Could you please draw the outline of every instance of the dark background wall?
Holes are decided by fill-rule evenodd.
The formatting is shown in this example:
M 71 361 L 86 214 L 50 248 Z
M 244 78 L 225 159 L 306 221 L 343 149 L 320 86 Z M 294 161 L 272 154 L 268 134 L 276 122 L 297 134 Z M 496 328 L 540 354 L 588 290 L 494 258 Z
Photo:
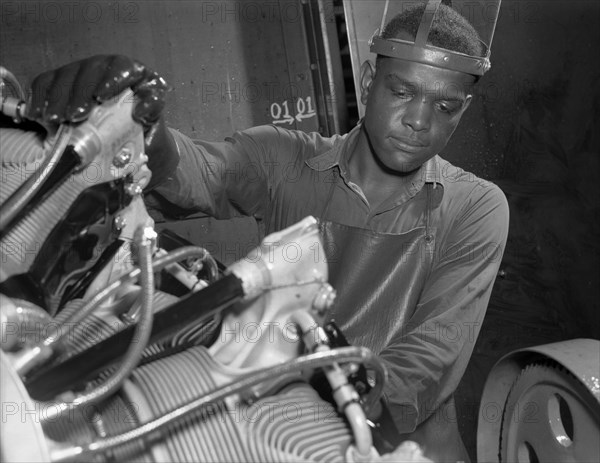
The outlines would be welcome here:
M 272 122 L 270 107 L 273 103 L 281 104 L 293 98 L 314 96 L 301 4 L 295 0 L 246 2 L 238 0 L 212 1 L 106 1 L 1 1 L 0 60 L 25 84 L 42 71 L 95 54 L 123 54 L 134 57 L 159 72 L 174 88 L 168 102 L 167 115 L 170 124 L 192 137 L 220 139 L 236 130 L 253 125 Z M 290 126 L 305 130 L 318 130 L 315 117 L 295 121 Z
M 581 337 L 600 338 L 600 188 L 597 180 L 600 173 L 600 62 L 595 57 L 600 46 L 600 2 L 577 1 L 504 1 L 492 49 L 492 70 L 480 81 L 477 100 L 464 118 L 444 156 L 476 174 L 493 180 L 503 189 L 509 201 L 511 215 L 509 241 L 476 349 L 468 370 L 458 391 L 459 420 L 469 449 L 474 447 L 477 410 L 485 377 L 494 363 L 503 355 L 517 348 Z
M 95 54 L 123 54 L 134 57 L 160 73 L 173 88 L 168 100 L 166 118 L 169 124 L 189 136 L 211 140 L 220 140 L 238 130 L 257 125 L 276 122 L 284 127 L 310 131 L 328 131 L 322 105 L 318 105 L 318 63 L 311 57 L 303 4 L 298 0 L 245 1 L 241 0 L 207 1 L 186 0 L 174 1 L 155 0 L 141 1 L 72 1 L 2 0 L 0 14 L 0 63 L 14 73 L 24 87 L 40 72 Z M 232 223 L 224 223 L 204 217 L 193 216 L 168 226 L 192 241 L 203 244 L 226 264 L 241 258 L 258 242 L 258 229 L 254 219 L 237 219 Z M 161 214 L 155 213 L 160 228 L 165 226 Z
M 470 449 L 474 448 L 476 413 L 484 377 L 498 357 L 516 348 L 577 337 L 600 337 L 599 193 L 600 126 L 600 62 L 596 57 L 600 42 L 600 2 L 576 0 L 504 0 L 492 50 L 492 70 L 480 81 L 478 94 L 443 156 L 468 170 L 498 183 L 507 195 L 511 209 L 511 230 L 505 257 L 473 360 L 458 392 L 459 413 L 464 436 Z M 300 0 L 264 1 L 124 1 L 54 2 L 2 0 L 0 22 L 0 62 L 27 85 L 38 72 L 96 53 L 121 53 L 136 57 L 161 73 L 174 86 L 167 109 L 168 122 L 192 137 L 220 140 L 234 130 L 273 121 L 273 103 L 282 108 L 286 101 L 295 117 L 298 99 L 316 98 L 319 83 Z M 258 239 L 259 229 L 253 219 L 235 219 L 234 223 L 196 217 L 162 224 L 207 247 L 227 264 L 242 257 Z M 283 126 L 327 131 L 318 107 L 315 114 Z

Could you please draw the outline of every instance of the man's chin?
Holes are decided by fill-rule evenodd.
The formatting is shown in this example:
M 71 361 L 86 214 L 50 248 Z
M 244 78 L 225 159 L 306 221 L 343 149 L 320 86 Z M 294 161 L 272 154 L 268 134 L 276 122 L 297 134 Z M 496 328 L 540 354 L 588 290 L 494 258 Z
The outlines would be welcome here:
M 385 169 L 388 173 L 400 176 L 409 176 L 413 174 L 418 171 L 421 166 L 421 164 L 416 165 L 407 163 L 399 164 L 393 163 L 385 166 Z
M 400 154 L 400 155 L 396 153 L 394 157 L 390 162 L 386 163 L 387 169 L 396 173 L 400 175 L 409 175 L 419 170 L 422 165 L 426 162 L 415 161 L 412 155 L 406 154 Z

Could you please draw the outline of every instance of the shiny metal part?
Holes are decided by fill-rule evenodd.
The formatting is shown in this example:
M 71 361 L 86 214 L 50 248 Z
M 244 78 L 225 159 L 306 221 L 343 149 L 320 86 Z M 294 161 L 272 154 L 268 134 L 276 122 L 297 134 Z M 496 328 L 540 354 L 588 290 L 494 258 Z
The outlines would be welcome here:
M 12 118 L 16 123 L 20 123 L 24 117 L 26 112 L 26 103 L 25 105 L 26 96 L 19 82 L 13 74 L 9 70 L 2 66 L 0 66 L 0 112 Z
M 132 152 L 127 149 L 123 149 L 117 153 L 113 159 L 113 165 L 116 167 L 120 168 L 124 167 L 131 161 L 132 157 Z
M 256 371 L 230 384 L 223 385 L 216 390 L 197 399 L 133 430 L 117 436 L 112 436 L 89 444 L 72 446 L 67 444 L 52 450 L 52 462 L 82 461 L 88 459 L 91 455 L 104 453 L 109 450 L 146 437 L 176 423 L 205 406 L 250 388 L 263 382 L 303 369 L 320 367 L 328 365 L 334 362 L 357 361 L 367 365 L 375 371 L 378 377 L 378 384 L 384 385 L 386 375 L 384 366 L 368 349 L 359 347 L 345 347 L 325 352 L 321 352 L 297 358 L 287 363 Z M 381 392 L 381 388 L 371 391 L 372 397 L 377 397 Z
M 334 288 L 326 282 L 319 290 L 315 296 L 312 305 L 312 309 L 320 316 L 324 316 L 326 311 L 332 306 L 335 300 L 336 296 L 336 292 Z
M 130 183 L 125 186 L 125 191 L 128 195 L 133 197 L 141 195 L 143 191 L 143 188 L 138 184 Z
M 122 230 L 125 226 L 127 222 L 125 218 L 123 216 L 119 215 L 116 217 L 115 217 L 113 225 L 115 230 L 118 231 Z

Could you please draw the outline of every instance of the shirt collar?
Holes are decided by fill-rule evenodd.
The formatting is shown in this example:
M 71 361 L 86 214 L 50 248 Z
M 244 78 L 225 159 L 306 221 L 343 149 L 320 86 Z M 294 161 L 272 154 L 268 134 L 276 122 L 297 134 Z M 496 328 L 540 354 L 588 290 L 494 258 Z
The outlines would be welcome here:
M 360 123 L 347 134 L 335 142 L 333 147 L 324 153 L 309 159 L 305 161 L 308 167 L 314 170 L 322 172 L 338 166 L 341 174 L 344 178 L 347 169 L 346 162 L 346 157 L 342 155 L 351 147 L 356 140 L 361 127 Z M 432 183 L 434 189 L 439 184 L 443 187 L 442 165 L 445 161 L 437 155 L 436 155 L 420 167 L 421 175 L 417 176 L 414 186 L 418 186 L 418 191 L 422 187 L 424 183 Z
M 346 159 L 341 156 L 356 139 L 360 130 L 360 123 L 347 134 L 339 138 L 331 149 L 315 157 L 306 160 L 306 163 L 311 169 L 322 172 L 330 169 L 339 165 L 341 173 L 346 173 Z

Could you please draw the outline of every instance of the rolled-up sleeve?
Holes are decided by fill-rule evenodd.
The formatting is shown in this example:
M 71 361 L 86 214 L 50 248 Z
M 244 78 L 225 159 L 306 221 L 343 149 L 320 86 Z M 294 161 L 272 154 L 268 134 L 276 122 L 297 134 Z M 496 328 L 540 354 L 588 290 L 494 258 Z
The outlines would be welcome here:
M 507 238 L 509 213 L 507 201 L 501 190 L 493 184 L 486 183 L 485 187 L 474 188 L 444 241 L 436 250 L 434 263 L 416 308 L 408 323 L 381 352 L 381 357 L 385 362 L 390 374 L 385 396 L 395 421 L 401 432 L 409 432 L 433 413 L 455 390 L 465 370 L 481 327 Z

